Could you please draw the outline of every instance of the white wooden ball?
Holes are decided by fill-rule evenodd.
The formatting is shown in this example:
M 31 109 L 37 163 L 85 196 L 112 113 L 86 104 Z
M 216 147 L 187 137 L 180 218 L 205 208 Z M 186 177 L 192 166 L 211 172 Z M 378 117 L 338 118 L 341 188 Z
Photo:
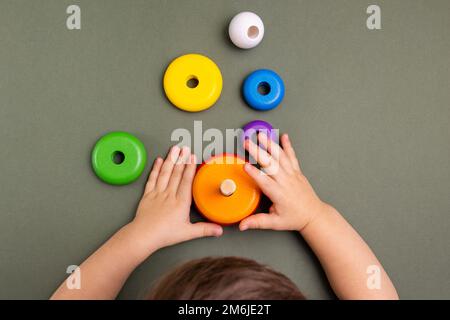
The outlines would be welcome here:
M 244 49 L 248 49 L 252 48 L 256 46 L 262 41 L 264 34 L 264 24 L 259 16 L 252 12 L 241 12 L 234 17 L 231 21 L 229 27 L 229 36 L 232 42 L 238 47 Z

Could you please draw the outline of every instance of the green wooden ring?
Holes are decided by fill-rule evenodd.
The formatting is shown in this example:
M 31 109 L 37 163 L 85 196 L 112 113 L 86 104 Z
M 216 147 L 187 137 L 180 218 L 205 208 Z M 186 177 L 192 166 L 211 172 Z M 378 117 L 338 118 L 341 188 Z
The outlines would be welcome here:
M 114 185 L 124 185 L 132 182 L 139 178 L 145 168 L 147 160 L 147 154 L 143 144 L 137 137 L 125 132 L 111 132 L 100 138 L 95 145 L 91 156 L 92 166 L 94 171 L 99 178 L 105 182 Z M 115 159 L 119 154 L 123 160 L 118 163 Z

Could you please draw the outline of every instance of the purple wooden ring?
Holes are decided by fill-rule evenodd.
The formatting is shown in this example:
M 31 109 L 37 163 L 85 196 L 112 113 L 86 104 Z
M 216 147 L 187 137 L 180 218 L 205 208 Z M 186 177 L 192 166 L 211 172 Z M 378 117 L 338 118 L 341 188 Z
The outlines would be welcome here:
M 254 139 L 253 142 L 256 142 L 256 134 L 260 132 L 264 133 L 274 141 L 277 141 L 277 136 L 276 132 L 271 124 L 262 120 L 256 120 L 250 122 L 243 127 L 243 133 L 242 140 L 244 143 L 246 139 Z

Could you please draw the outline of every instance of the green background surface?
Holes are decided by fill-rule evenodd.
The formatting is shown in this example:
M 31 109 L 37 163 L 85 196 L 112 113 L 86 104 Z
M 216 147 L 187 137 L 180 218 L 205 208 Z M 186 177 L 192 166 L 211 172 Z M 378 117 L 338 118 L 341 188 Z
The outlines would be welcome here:
M 182 127 L 192 129 L 194 120 L 203 120 L 203 128 L 236 128 L 255 118 L 266 120 L 290 135 L 301 159 L 304 170 L 321 197 L 339 209 L 369 243 L 387 270 L 403 298 L 450 298 L 450 199 L 450 131 L 450 1 L 334 1 L 174 1 L 62 1 L 0 0 L 0 298 L 47 298 L 65 277 L 66 266 L 80 263 L 120 227 L 132 219 L 145 182 L 146 174 L 131 186 L 119 187 L 106 185 L 97 179 L 90 167 L 90 153 L 95 142 L 104 133 L 115 130 L 129 131 L 141 139 L 147 147 L 150 162 L 169 148 L 171 130 Z M 159 251 L 135 271 L 120 294 L 120 298 L 140 298 L 157 277 L 179 263 L 195 257 L 214 255 L 234 255 L 250 257 L 270 265 L 291 277 L 309 298 L 334 298 L 317 261 L 299 236 L 288 232 L 252 231 L 241 233 L 234 228 L 227 228 L 223 238 L 197 240 Z M 218 64 L 223 74 L 224 88 L 219 102 L 208 111 L 193 114 L 183 112 L 169 105 L 162 91 L 162 75 L 169 61 L 189 51 L 206 54 Z M 256 68 L 268 68 L 278 71 L 286 85 L 286 95 L 281 107 L 266 113 L 259 113 L 247 107 L 240 96 L 240 86 L 245 76 Z M 245 52 L 232 46 L 226 32 L 230 18 L 242 10 L 252 10 L 262 16 L 266 29 L 265 39 L 257 48 Z M 369 31 L 366 27 L 366 9 L 369 4 L 379 4 L 382 9 L 382 31 Z M 66 27 L 66 9 L 69 4 L 79 4 L 82 11 L 82 31 L 69 31 Z

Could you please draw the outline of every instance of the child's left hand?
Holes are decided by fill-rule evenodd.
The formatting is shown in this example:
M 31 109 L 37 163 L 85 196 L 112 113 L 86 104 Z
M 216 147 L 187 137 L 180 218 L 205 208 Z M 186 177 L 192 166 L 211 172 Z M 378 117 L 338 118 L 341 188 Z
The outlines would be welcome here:
M 196 238 L 211 236 L 221 236 L 223 232 L 222 227 L 216 224 L 203 222 L 191 223 L 189 217 L 190 207 L 192 199 L 191 193 L 193 180 L 196 168 L 195 156 L 190 154 L 190 149 L 173 146 L 166 159 L 158 158 L 155 161 L 134 219 L 127 227 L 132 230 L 134 241 L 142 253 L 146 256 L 161 248 Z

